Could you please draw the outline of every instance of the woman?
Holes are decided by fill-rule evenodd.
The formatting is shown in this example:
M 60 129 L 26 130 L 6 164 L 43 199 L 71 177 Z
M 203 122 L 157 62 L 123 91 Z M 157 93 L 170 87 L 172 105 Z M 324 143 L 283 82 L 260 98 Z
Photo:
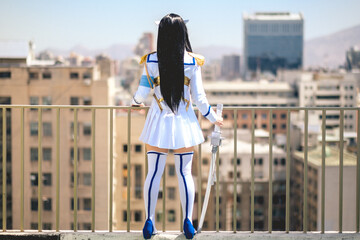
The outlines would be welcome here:
M 160 20 L 158 31 L 157 52 L 147 54 L 142 58 L 141 63 L 145 62 L 144 70 L 137 90 L 133 98 L 132 106 L 142 106 L 151 89 L 154 89 L 153 100 L 140 138 L 146 145 L 148 160 L 148 173 L 144 185 L 144 199 L 147 219 L 143 229 L 143 235 L 146 240 L 156 233 L 154 214 L 159 190 L 160 180 L 164 170 L 169 149 L 174 150 L 176 171 L 178 178 L 180 195 L 184 219 L 184 231 L 186 238 L 191 239 L 195 235 L 195 230 L 192 224 L 192 215 L 195 191 L 191 170 L 194 147 L 205 141 L 190 100 L 190 95 L 202 114 L 214 124 L 221 126 L 222 121 L 211 108 L 206 98 L 202 83 L 200 66 L 205 62 L 203 57 L 192 53 L 186 26 L 182 18 L 175 14 L 168 14 Z

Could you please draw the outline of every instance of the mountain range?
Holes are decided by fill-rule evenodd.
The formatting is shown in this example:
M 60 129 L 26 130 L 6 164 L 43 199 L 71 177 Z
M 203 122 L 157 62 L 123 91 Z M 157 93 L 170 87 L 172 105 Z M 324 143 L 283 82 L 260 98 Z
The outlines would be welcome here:
M 360 24 L 331 34 L 304 41 L 304 67 L 317 66 L 326 66 L 331 68 L 335 68 L 344 64 L 346 51 L 352 46 L 356 46 L 360 47 Z M 79 44 L 67 50 L 52 48 L 43 49 L 49 51 L 56 55 L 68 56 L 72 52 L 74 52 L 86 56 L 91 56 L 93 57 L 99 54 L 104 53 L 114 59 L 121 60 L 134 55 L 133 50 L 136 44 L 113 44 L 107 48 L 99 49 L 89 49 Z M 242 49 L 239 47 L 232 47 L 226 46 L 215 45 L 211 46 L 199 47 L 193 50 L 195 52 L 200 53 L 210 60 L 221 59 L 222 55 L 234 54 L 238 54 L 242 55 Z

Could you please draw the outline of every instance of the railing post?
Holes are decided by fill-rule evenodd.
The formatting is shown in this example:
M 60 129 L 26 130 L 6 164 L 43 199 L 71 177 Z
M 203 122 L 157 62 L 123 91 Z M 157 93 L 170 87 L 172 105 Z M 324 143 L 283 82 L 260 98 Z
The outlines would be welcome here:
M 42 205 L 43 207 L 42 200 L 42 108 L 38 108 L 38 231 L 41 232 L 42 230 Z
M 360 204 L 360 111 L 358 108 L 357 113 L 357 164 L 356 183 L 356 232 L 359 233 L 359 226 Z
M 236 233 L 237 229 L 237 110 L 235 110 L 233 111 L 234 115 L 234 147 L 233 166 L 233 175 L 234 179 L 233 186 L 233 227 L 233 232 Z
M 303 201 L 303 232 L 305 233 L 307 232 L 308 214 L 308 210 L 307 212 L 308 206 L 308 202 L 307 204 L 308 198 L 308 151 L 308 109 L 305 109 L 304 128 L 304 185 L 303 194 L 304 192 Z
M 130 162 L 131 154 L 130 156 L 131 146 L 131 108 L 128 108 L 128 121 L 127 126 L 128 124 L 127 141 L 127 232 L 130 232 L 130 213 L 130 186 L 131 166 Z
M 6 163 L 7 155 L 6 157 L 7 151 L 6 132 L 6 109 L 4 106 L 2 109 L 2 130 L 3 136 L 2 134 L 3 142 L 2 140 L 3 145 L 3 149 L 2 154 L 3 154 L 2 161 L 2 201 L 2 212 L 3 220 L 2 218 L 3 228 L 4 233 L 6 230 L 6 225 L 7 221 L 6 215 L 7 211 L 6 206 L 6 199 L 7 195 L 6 188 Z
M 219 232 L 219 150 L 218 148 L 216 155 L 216 232 Z
M 95 230 L 95 169 L 96 171 L 95 164 L 95 124 L 96 122 L 95 118 L 96 110 L 94 107 L 92 110 L 92 116 L 91 131 L 92 137 L 91 135 L 92 140 L 91 153 L 92 171 L 92 204 L 91 202 L 92 206 L 91 208 L 92 210 L 92 220 L 91 229 L 93 233 Z
M 290 161 L 291 163 L 290 158 L 290 111 L 288 108 L 287 113 L 287 131 L 286 138 L 287 136 L 286 149 L 287 153 L 286 164 L 286 210 L 285 229 L 286 233 L 289 233 L 290 223 Z
M 273 136 L 273 129 L 272 125 L 273 119 L 273 112 L 271 108 L 269 111 L 269 189 L 268 208 L 268 232 L 271 233 L 272 231 L 272 203 L 273 189 L 272 170 L 273 159 L 272 154 L 273 144 L 272 140 Z
M 113 206 L 113 110 L 114 109 L 110 108 L 110 144 L 109 157 L 110 159 L 109 163 L 110 167 L 109 165 L 109 231 L 112 232 L 112 226 Z M 128 151 L 129 153 L 129 148 Z
M 78 171 L 77 167 L 78 161 L 78 148 L 77 144 L 78 132 L 78 116 L 77 112 L 78 110 L 76 107 L 74 110 L 74 174 L 73 172 L 74 176 L 74 230 L 76 233 L 77 229 L 77 214 L 78 206 L 77 187 L 77 181 L 78 181 L 77 177 Z
M 325 219 L 325 170 L 326 144 L 326 111 L 324 108 L 322 111 L 322 167 L 321 172 L 322 170 L 321 183 L 321 231 L 322 235 L 324 233 Z
M 60 212 L 60 108 L 57 108 L 56 111 L 56 231 L 59 232 Z
M 343 147 L 344 149 L 343 142 L 343 137 L 344 117 L 344 111 L 342 108 L 340 111 L 340 155 L 339 180 L 339 233 L 342 233 L 342 228 L 343 204 Z
M 21 201 L 20 206 L 20 231 L 23 232 L 24 230 L 24 108 L 21 108 L 21 138 L 20 142 L 21 148 L 21 168 L 20 179 L 21 177 L 20 183 L 21 181 L 20 198 Z
M 251 130 L 251 233 L 254 233 L 254 155 L 255 147 L 254 149 L 255 135 L 254 133 L 255 129 L 254 124 L 255 112 L 254 108 L 252 108 L 251 113 L 252 117 L 251 118 L 252 123 Z

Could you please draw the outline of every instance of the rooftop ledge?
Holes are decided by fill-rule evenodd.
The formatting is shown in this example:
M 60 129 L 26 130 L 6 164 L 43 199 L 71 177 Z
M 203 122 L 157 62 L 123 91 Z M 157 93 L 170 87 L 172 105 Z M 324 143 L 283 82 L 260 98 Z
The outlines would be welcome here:
M 27 240 L 38 240 L 42 239 L 59 240 L 108 240 L 122 240 L 143 239 L 141 231 L 134 231 L 130 232 L 118 231 L 111 232 L 99 231 L 94 232 L 84 231 L 72 232 L 74 231 L 59 231 L 61 232 L 47 231 L 40 232 L 34 231 L 29 231 L 23 232 L 8 230 L 10 231 L 0 233 L 0 239 L 13 240 L 18 240 L 22 239 Z M 235 233 L 223 231 L 221 232 L 205 231 L 195 235 L 195 239 L 204 239 L 208 240 L 217 239 L 343 239 L 360 239 L 360 233 L 348 232 L 339 233 L 335 231 L 326 231 L 323 235 L 319 232 L 311 232 L 305 233 L 296 231 L 288 233 L 275 231 L 271 233 L 259 231 L 252 233 L 249 231 L 243 231 Z M 186 239 L 184 235 L 179 232 L 168 231 L 170 232 L 160 233 L 152 237 L 152 240 L 183 239 Z

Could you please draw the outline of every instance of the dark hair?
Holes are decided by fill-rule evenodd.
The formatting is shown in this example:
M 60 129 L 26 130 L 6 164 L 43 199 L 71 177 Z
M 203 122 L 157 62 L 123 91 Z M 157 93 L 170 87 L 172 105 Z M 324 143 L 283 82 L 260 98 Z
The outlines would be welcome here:
M 179 15 L 171 13 L 163 17 L 160 22 L 158 30 L 157 51 L 160 80 L 160 90 L 165 102 L 173 112 L 177 111 L 184 92 L 184 49 L 192 53 L 192 49 L 189 40 L 186 26 L 183 20 Z

